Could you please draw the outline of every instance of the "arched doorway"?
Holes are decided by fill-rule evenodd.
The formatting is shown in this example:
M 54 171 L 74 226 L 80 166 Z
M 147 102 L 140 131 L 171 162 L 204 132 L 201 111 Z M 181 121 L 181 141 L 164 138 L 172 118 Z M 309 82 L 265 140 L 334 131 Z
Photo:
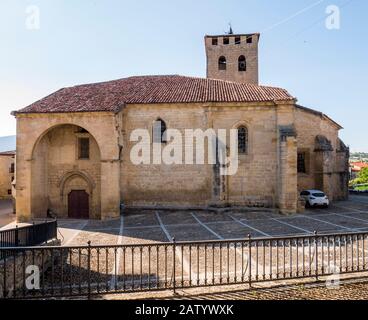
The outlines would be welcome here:
M 63 124 L 51 128 L 40 137 L 33 151 L 31 178 L 31 208 L 33 217 L 37 218 L 41 218 L 45 217 L 47 212 L 51 210 L 54 215 L 59 218 L 82 218 L 101 219 L 101 160 L 100 149 L 93 135 L 80 126 L 68 124 Z
M 72 219 L 88 219 L 89 217 L 89 194 L 84 190 L 73 190 L 69 193 L 68 198 L 68 217 Z

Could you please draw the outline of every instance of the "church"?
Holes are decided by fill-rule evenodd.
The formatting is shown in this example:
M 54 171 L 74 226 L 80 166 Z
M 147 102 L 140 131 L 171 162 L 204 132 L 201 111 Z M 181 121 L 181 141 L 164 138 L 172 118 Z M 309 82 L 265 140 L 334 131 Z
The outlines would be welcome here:
M 339 138 L 340 125 L 321 112 L 299 105 L 296 98 L 285 89 L 260 85 L 258 73 L 258 49 L 260 34 L 230 34 L 204 36 L 207 61 L 207 78 L 198 78 L 175 75 L 137 76 L 99 83 L 85 84 L 61 89 L 23 109 L 13 112 L 17 122 L 16 191 L 16 219 L 21 222 L 46 217 L 50 212 L 58 218 L 115 220 L 124 211 L 146 208 L 155 209 L 190 210 L 229 207 L 250 208 L 254 207 L 275 208 L 282 214 L 294 214 L 301 207 L 299 193 L 305 189 L 321 189 L 333 200 L 348 198 L 348 164 L 349 150 Z M 131 138 L 134 131 L 141 128 L 151 133 L 158 122 L 161 129 L 159 137 L 152 137 L 145 147 L 150 148 L 158 144 L 169 145 L 164 133 L 172 128 L 182 133 L 189 129 L 237 130 L 237 172 L 231 175 L 220 175 L 218 164 L 181 164 L 133 163 L 130 154 L 136 143 Z

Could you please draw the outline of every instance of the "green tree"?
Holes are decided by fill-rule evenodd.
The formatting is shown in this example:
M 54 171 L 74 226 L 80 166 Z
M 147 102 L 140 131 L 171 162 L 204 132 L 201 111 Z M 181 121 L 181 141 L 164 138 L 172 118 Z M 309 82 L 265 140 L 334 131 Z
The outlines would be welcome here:
M 359 173 L 357 179 L 354 180 L 354 184 L 364 184 L 368 183 L 368 168 L 363 168 Z

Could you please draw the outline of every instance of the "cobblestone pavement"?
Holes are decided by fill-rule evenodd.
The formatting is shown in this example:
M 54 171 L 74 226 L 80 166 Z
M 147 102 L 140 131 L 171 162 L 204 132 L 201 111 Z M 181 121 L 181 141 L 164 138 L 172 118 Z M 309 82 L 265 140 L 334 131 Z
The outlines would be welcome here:
M 329 289 L 324 285 L 313 285 L 297 286 L 282 288 L 261 289 L 252 291 L 239 291 L 223 293 L 206 294 L 202 295 L 183 297 L 178 298 L 181 300 L 368 300 L 368 282 L 364 282 L 360 283 L 349 283 L 343 284 L 337 289 Z
M 89 241 L 93 244 L 105 243 L 114 244 L 140 244 L 162 242 L 170 242 L 174 238 L 178 241 L 190 241 L 236 239 L 242 239 L 250 235 L 254 238 L 260 238 L 281 237 L 301 235 L 312 235 L 315 231 L 321 234 L 356 232 L 368 232 L 368 196 L 351 196 L 349 201 L 334 202 L 328 209 L 315 208 L 306 210 L 303 214 L 288 216 L 279 215 L 272 210 L 263 209 L 231 210 L 226 212 L 212 213 L 200 211 L 173 211 L 143 210 L 130 214 L 125 214 L 119 219 L 112 221 L 75 220 L 58 220 L 59 228 L 63 245 L 84 245 Z

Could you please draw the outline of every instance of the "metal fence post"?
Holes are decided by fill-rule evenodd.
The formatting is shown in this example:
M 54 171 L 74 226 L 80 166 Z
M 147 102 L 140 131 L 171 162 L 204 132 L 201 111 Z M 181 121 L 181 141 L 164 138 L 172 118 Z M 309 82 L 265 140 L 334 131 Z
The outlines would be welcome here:
M 35 237 L 35 221 L 33 221 L 32 228 L 32 239 L 31 244 L 32 246 L 35 245 L 35 239 L 34 241 Z M 28 242 L 28 239 L 27 240 Z
M 251 253 L 251 249 L 252 245 L 251 240 L 251 236 L 252 235 L 248 234 L 248 244 L 249 242 L 248 259 L 249 275 L 248 284 L 249 282 L 249 288 L 253 287 L 252 286 L 252 267 L 251 258 L 252 260 Z
M 176 293 L 176 241 L 175 236 L 172 240 L 173 244 L 173 290 L 174 296 Z
M 88 241 L 88 300 L 90 300 L 91 296 L 91 241 Z
M 18 231 L 19 233 L 18 229 L 18 225 L 16 225 L 15 230 L 15 246 L 18 247 L 19 245 L 19 236 Z
M 316 275 L 315 273 L 316 281 L 318 281 L 319 280 L 318 275 L 318 266 L 319 268 L 318 259 L 318 242 L 317 231 L 314 231 L 314 236 L 315 248 L 316 264 L 315 262 L 316 269 L 315 271 Z

